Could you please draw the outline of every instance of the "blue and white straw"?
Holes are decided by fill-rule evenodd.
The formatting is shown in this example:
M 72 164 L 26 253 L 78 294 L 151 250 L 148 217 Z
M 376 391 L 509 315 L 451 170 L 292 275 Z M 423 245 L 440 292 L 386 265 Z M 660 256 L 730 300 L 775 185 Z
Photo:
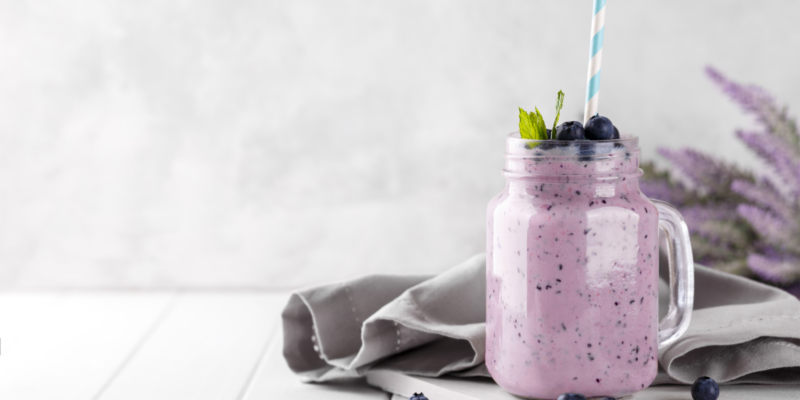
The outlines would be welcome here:
M 594 0 L 594 10 L 592 25 L 592 34 L 588 72 L 588 77 L 587 94 L 584 118 L 584 126 L 592 116 L 598 113 L 599 95 L 599 90 L 601 71 L 605 10 L 606 0 Z

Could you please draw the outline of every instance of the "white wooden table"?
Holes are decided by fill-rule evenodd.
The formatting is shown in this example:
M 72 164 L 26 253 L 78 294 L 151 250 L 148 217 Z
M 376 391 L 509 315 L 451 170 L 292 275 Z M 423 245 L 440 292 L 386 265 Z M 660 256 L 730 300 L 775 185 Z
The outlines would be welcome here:
M 0 294 L 0 400 L 93 400 L 133 399 L 137 400 L 314 399 L 389 399 L 386 393 L 364 386 L 325 386 L 300 383 L 283 362 L 279 314 L 289 295 L 250 291 L 163 291 L 159 292 L 115 291 L 55 291 L 51 292 L 8 292 Z
M 0 293 L 0 400 L 117 400 L 121 399 L 142 400 L 252 400 L 256 399 L 327 400 L 404 400 L 405 396 L 393 396 L 365 385 L 322 385 L 302 384 L 289 370 L 283 359 L 279 316 L 289 294 L 247 291 L 44 291 Z M 401 376 L 386 380 L 381 386 L 394 391 L 404 391 L 399 384 L 424 390 L 434 400 L 466 399 L 505 400 L 514 398 L 492 383 Z M 800 400 L 800 387 L 771 387 L 740 385 L 724 387 L 722 400 L 778 399 L 783 400 Z M 631 400 L 691 400 L 687 387 L 662 386 L 649 388 L 632 396 Z

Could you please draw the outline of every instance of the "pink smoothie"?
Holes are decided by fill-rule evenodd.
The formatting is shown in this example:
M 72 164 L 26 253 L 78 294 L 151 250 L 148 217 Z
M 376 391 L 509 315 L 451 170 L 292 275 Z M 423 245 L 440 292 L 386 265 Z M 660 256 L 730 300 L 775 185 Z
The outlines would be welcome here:
M 657 371 L 658 214 L 655 207 L 639 190 L 638 145 L 633 141 L 622 146 L 601 148 L 591 156 L 565 156 L 557 149 L 532 149 L 508 148 L 505 172 L 507 183 L 504 191 L 490 201 L 487 212 L 487 263 L 486 364 L 495 381 L 514 395 L 552 400 L 566 392 L 582 393 L 587 396 L 621 396 L 646 388 L 653 380 Z

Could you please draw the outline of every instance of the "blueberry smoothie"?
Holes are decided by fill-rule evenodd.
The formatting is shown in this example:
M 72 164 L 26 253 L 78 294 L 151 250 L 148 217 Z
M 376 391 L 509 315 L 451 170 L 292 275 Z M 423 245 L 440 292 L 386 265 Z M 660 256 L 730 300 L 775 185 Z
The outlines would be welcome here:
M 487 257 L 486 364 L 495 381 L 510 393 L 530 398 L 553 399 L 566 392 L 575 392 L 590 396 L 623 396 L 643 389 L 652 382 L 657 372 L 658 332 L 658 213 L 655 206 L 639 191 L 638 138 L 620 138 L 616 127 L 600 134 L 599 140 L 587 140 L 586 135 L 565 123 L 552 132 L 566 139 L 536 142 L 512 133 L 506 140 L 505 189 L 490 201 L 487 211 Z

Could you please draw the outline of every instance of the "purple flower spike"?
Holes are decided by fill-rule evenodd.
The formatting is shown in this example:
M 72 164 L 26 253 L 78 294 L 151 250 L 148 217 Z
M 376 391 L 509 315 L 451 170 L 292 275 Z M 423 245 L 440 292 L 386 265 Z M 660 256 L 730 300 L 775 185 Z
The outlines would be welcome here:
M 653 180 L 647 180 L 640 182 L 640 189 L 648 198 L 661 200 L 676 205 L 681 205 L 685 200 L 685 195 L 683 192 L 682 188 L 677 188 L 665 181 Z
M 722 270 L 756 277 L 763 281 L 793 290 L 796 296 L 800 297 L 800 134 L 795 120 L 789 116 L 786 108 L 779 107 L 772 96 L 759 86 L 745 85 L 730 80 L 714 68 L 707 67 L 707 76 L 746 113 L 755 116 L 759 126 L 756 130 L 737 131 L 736 135 L 762 162 L 757 171 L 760 177 L 694 149 L 659 149 L 659 153 L 671 163 L 674 170 L 686 185 L 677 184 L 667 172 L 659 172 L 651 165 L 645 165 L 645 178 L 640 187 L 646 195 L 672 202 L 683 212 L 692 237 L 692 246 L 696 260 Z
M 717 70 L 709 66 L 706 69 L 706 73 L 713 82 L 720 86 L 724 93 L 728 95 L 734 102 L 738 103 L 745 112 L 755 114 L 760 121 L 765 120 L 769 117 L 768 109 L 775 108 L 774 98 L 762 88 L 754 85 L 742 85 L 728 79 Z
M 732 182 L 731 187 L 732 190 L 747 200 L 757 205 L 765 208 L 774 213 L 779 217 L 785 219 L 792 218 L 794 210 L 788 201 L 777 189 L 770 179 L 766 178 L 761 178 L 757 184 L 743 180 L 736 180 Z
M 743 178 L 750 178 L 750 176 L 742 172 L 732 164 L 728 164 L 715 159 L 708 155 L 692 149 L 686 148 L 678 150 L 674 150 L 663 148 L 659 148 L 658 153 L 671 162 L 676 169 L 688 180 L 690 184 L 700 188 L 719 183 L 723 183 L 729 185 L 733 180 Z
M 791 153 L 787 151 L 788 147 L 784 141 L 777 137 L 762 134 L 739 131 L 735 134 L 743 141 L 765 161 L 781 178 L 786 185 L 791 189 L 792 193 L 796 196 L 800 195 L 800 165 L 795 157 Z
M 795 157 L 800 157 L 800 139 L 795 121 L 789 117 L 785 108 L 779 108 L 775 103 L 773 97 L 762 88 L 754 85 L 742 85 L 728 79 L 713 67 L 707 67 L 706 72 L 710 79 L 718 85 L 734 102 L 738 103 L 745 113 L 755 114 L 757 120 L 769 135 L 784 139 L 789 146 L 788 151 L 792 152 Z
M 744 204 L 740 204 L 737 208 L 738 213 L 758 232 L 760 236 L 781 247 L 790 247 L 795 245 L 794 237 L 796 236 L 795 227 L 786 220 L 782 219 L 771 213 L 755 206 Z
M 800 260 L 794 259 L 788 259 L 777 257 L 769 257 L 761 254 L 753 253 L 748 256 L 747 261 L 749 266 L 754 273 L 763 279 L 767 281 L 779 284 L 790 284 L 796 280 L 800 274 Z

